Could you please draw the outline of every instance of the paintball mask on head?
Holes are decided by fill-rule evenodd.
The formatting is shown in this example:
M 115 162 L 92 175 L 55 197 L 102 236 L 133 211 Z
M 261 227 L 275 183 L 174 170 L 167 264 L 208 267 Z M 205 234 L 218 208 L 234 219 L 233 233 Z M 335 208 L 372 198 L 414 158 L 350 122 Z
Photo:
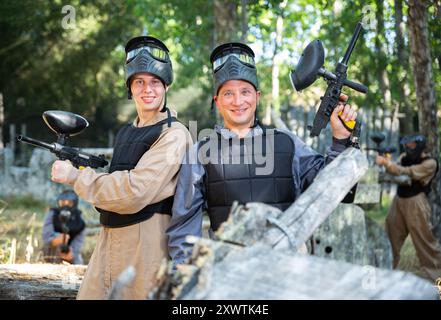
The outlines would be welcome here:
M 77 207 L 78 203 L 78 197 L 74 191 L 70 190 L 65 190 L 57 197 L 57 201 L 58 205 L 62 210 L 64 209 L 69 210 Z M 67 200 L 72 203 L 72 206 L 67 206 L 62 203 L 64 203 L 68 202 L 64 200 Z M 60 207 L 60 203 L 62 204 Z
M 422 135 L 409 135 L 404 137 L 403 137 L 400 142 L 403 146 L 407 157 L 411 159 L 416 159 L 420 157 L 426 146 L 426 138 Z M 416 145 L 415 148 L 411 148 L 411 147 L 407 145 L 412 142 L 415 142 Z
M 149 73 L 158 77 L 164 84 L 164 86 L 169 86 L 173 81 L 173 75 L 172 64 L 168 53 L 169 51 L 165 44 L 158 39 L 150 36 L 139 36 L 128 41 L 125 48 L 126 55 L 125 72 L 125 78 L 128 91 L 128 97 L 130 100 L 132 96 L 130 88 L 130 81 L 132 76 L 138 73 Z
M 252 84 L 257 91 L 258 87 L 257 73 L 254 59 L 255 55 L 251 48 L 244 44 L 231 42 L 233 43 L 226 43 L 219 46 L 214 49 L 210 57 L 210 61 L 213 67 L 215 95 L 216 93 L 216 96 L 222 84 L 229 80 L 243 80 Z

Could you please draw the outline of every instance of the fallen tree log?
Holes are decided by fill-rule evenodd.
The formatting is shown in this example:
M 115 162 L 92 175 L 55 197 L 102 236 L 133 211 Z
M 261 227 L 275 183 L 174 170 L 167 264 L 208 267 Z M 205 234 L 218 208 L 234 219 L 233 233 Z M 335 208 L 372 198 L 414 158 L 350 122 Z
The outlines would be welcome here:
M 217 299 L 221 300 L 238 299 L 312 299 L 316 300 L 325 299 L 423 299 L 437 299 L 438 295 L 434 286 L 428 282 L 414 275 L 400 271 L 385 270 L 369 266 L 360 266 L 340 261 L 295 253 L 290 255 L 278 250 L 273 250 L 268 246 L 259 244 L 244 248 L 237 247 L 233 249 L 231 245 L 223 248 L 206 239 L 198 243 L 197 251 L 202 250 L 203 254 L 197 253 L 198 259 L 193 261 L 197 265 L 202 265 L 200 269 L 191 270 L 191 276 L 187 276 L 187 283 L 193 284 L 175 291 L 177 299 L 188 300 Z M 223 250 L 229 253 L 218 254 Z
M 317 256 L 331 258 L 331 259 L 344 261 L 360 265 L 370 265 L 385 269 L 392 269 L 393 263 L 392 251 L 390 242 L 383 228 L 366 216 L 362 209 L 356 205 L 352 204 L 340 204 L 337 208 L 320 226 L 313 234 L 311 241 L 308 242 L 309 252 Z
M 283 212 L 273 207 L 261 204 L 248 204 L 244 206 L 233 206 L 229 221 L 220 228 L 218 234 L 220 239 L 224 241 L 246 245 L 251 245 L 257 242 L 265 243 L 279 249 L 290 248 L 295 251 L 308 240 L 312 234 L 336 208 L 345 196 L 362 176 L 367 169 L 368 165 L 366 157 L 357 149 L 349 148 L 342 153 L 322 170 L 316 177 L 313 183 L 288 209 Z M 266 228 L 269 221 L 270 227 Z
M 75 299 L 85 272 L 87 266 L 81 265 L 45 264 L 4 264 L 0 266 L 0 299 L 7 300 L 19 300 L 32 299 L 36 300 L 47 299 Z
M 233 205 L 230 217 L 216 233 L 217 241 L 197 238 L 188 239 L 194 244 L 193 253 L 187 264 L 181 265 L 175 273 L 170 263 L 162 268 L 158 274 L 159 286 L 149 294 L 149 299 L 437 299 L 436 288 L 429 282 L 411 274 L 399 271 L 384 270 L 367 265 L 362 266 L 298 253 L 299 249 L 334 210 L 349 191 L 367 169 L 367 158 L 358 150 L 349 148 L 322 170 L 313 183 L 285 212 L 261 203 L 249 203 L 245 205 Z

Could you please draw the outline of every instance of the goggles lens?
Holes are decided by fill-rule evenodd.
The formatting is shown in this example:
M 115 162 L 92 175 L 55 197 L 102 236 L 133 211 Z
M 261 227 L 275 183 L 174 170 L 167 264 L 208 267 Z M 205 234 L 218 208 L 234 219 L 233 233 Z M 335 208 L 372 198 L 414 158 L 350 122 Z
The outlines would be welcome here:
M 161 49 L 156 47 L 147 46 L 143 46 L 134 49 L 128 52 L 127 55 L 126 59 L 126 63 L 133 59 L 135 57 L 143 50 L 147 50 L 155 59 L 160 60 L 164 62 L 168 62 L 168 56 L 167 52 Z
M 255 63 L 254 59 L 250 56 L 246 54 L 240 53 L 231 53 L 220 57 L 213 61 L 213 70 L 215 70 L 215 71 L 221 67 L 227 60 L 230 56 L 234 56 L 240 60 L 243 63 L 249 66 L 254 67 L 255 67 Z

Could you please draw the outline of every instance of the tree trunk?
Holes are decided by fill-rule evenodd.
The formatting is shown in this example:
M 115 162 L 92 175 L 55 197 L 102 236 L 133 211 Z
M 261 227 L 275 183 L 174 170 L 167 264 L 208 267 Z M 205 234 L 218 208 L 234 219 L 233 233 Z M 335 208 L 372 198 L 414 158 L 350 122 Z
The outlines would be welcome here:
M 3 135 L 4 117 L 4 110 L 3 99 L 3 95 L 4 94 L 0 93 L 0 149 L 4 147 L 3 140 Z
M 246 42 L 247 41 L 248 29 L 248 20 L 247 9 L 248 1 L 250 0 L 241 0 L 241 29 L 242 29 L 240 41 L 242 42 Z
M 222 1 L 220 0 L 214 0 L 214 19 L 215 17 L 214 26 L 214 46 L 227 42 L 237 40 L 238 29 L 237 26 L 237 10 L 238 8 L 237 1 L 229 0 Z
M 280 96 L 279 91 L 280 87 L 279 80 L 281 58 L 280 57 L 280 50 L 282 46 L 283 32 L 284 26 L 283 28 L 284 21 L 283 14 L 283 10 L 286 5 L 286 0 L 281 5 L 280 3 L 281 13 L 277 16 L 276 25 L 276 35 L 274 47 L 274 51 L 272 61 L 272 104 L 276 112 L 279 112 L 280 108 Z
M 279 81 L 280 67 L 281 59 L 279 53 L 282 46 L 284 17 L 284 10 L 287 4 L 287 0 L 284 0 L 279 6 L 279 12 L 276 17 L 276 29 L 275 31 L 276 35 L 274 43 L 274 49 L 272 59 L 272 93 L 271 97 L 272 103 L 267 105 L 265 116 L 263 123 L 269 125 L 271 121 L 271 107 L 275 110 L 276 114 L 280 112 L 280 100 L 279 87 L 280 89 Z
M 214 14 L 213 13 L 214 19 L 213 48 L 219 45 L 224 43 L 238 40 L 238 31 L 237 14 L 238 6 L 237 1 L 231 0 L 214 0 L 213 6 Z M 222 123 L 222 120 L 215 107 L 216 123 Z
M 377 10 L 376 14 L 377 22 L 377 33 L 375 41 L 375 45 L 377 54 L 377 76 L 382 97 L 382 104 L 384 109 L 391 109 L 391 100 L 390 83 L 388 75 L 386 70 L 387 62 L 387 56 L 385 53 L 383 42 L 387 39 L 384 33 L 384 14 L 383 12 L 384 8 L 383 4 L 383 0 L 377 0 Z
M 420 133 L 426 136 L 428 140 L 428 148 L 433 156 L 437 159 L 439 158 L 439 125 L 437 115 L 437 111 L 435 90 L 433 78 L 432 63 L 428 37 L 428 20 L 426 2 L 415 0 L 408 0 L 409 9 L 408 16 L 411 59 L 413 70 L 414 80 L 416 91 Z M 433 182 L 430 198 L 432 206 L 432 221 L 434 225 L 437 236 L 441 241 L 441 179 L 439 173 L 437 177 Z
M 400 112 L 405 116 L 400 118 L 400 131 L 401 135 L 407 135 L 414 132 L 413 123 L 413 112 L 409 102 L 408 96 L 410 90 L 407 82 L 408 80 L 407 74 L 410 71 L 408 67 L 409 58 L 408 49 L 404 43 L 405 26 L 403 20 L 403 11 L 402 0 L 395 0 L 395 23 L 396 45 L 396 51 L 397 63 L 392 65 L 394 72 L 399 79 L 399 83 L 397 87 L 399 95 L 399 99 L 398 103 Z

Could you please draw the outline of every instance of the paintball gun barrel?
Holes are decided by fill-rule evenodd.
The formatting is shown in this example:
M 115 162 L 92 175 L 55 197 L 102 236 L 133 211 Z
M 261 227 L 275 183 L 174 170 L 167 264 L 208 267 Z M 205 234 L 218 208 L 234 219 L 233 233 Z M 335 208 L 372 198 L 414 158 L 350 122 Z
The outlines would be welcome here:
M 384 147 L 381 146 L 382 143 L 386 138 L 384 134 L 380 132 L 376 132 L 370 135 L 370 139 L 373 141 L 376 146 L 377 147 L 371 148 L 365 148 L 366 151 L 372 150 L 378 152 L 379 155 L 384 156 L 390 156 L 397 151 L 397 148 L 395 147 L 390 146 Z
M 82 152 L 76 148 L 65 145 L 68 138 L 81 132 L 89 125 L 86 119 L 76 114 L 63 111 L 47 111 L 43 113 L 43 118 L 49 128 L 57 134 L 57 142 L 53 143 L 48 143 L 21 135 L 17 135 L 17 140 L 35 146 L 46 149 L 53 153 L 61 160 L 69 160 L 77 168 L 89 167 L 94 168 L 105 167 L 108 163 L 105 159 L 104 155 L 95 156 L 88 153 Z
M 363 85 L 347 79 L 347 65 L 350 57 L 360 33 L 362 25 L 358 23 L 343 59 L 337 65 L 334 73 L 323 68 L 324 62 L 324 50 L 321 40 L 314 40 L 305 48 L 300 58 L 295 70 L 291 72 L 290 77 L 293 86 L 298 92 L 310 86 L 320 76 L 324 78 L 328 84 L 325 94 L 321 99 L 320 106 L 315 116 L 310 133 L 310 137 L 318 136 L 328 123 L 331 115 L 336 106 L 338 105 L 343 86 L 347 86 L 362 93 L 366 93 L 368 89 Z M 360 124 L 359 120 L 346 122 L 340 119 L 347 129 L 352 132 L 353 142 L 358 145 L 358 141 L 360 129 Z
M 68 223 L 70 219 L 71 215 L 71 211 L 66 209 L 61 209 L 63 210 L 60 210 L 59 218 L 61 225 L 63 236 L 63 242 L 61 246 L 60 247 L 60 251 L 64 253 L 68 253 L 69 251 L 69 247 L 67 239 L 67 234 L 69 234 L 70 229 L 69 231 Z
M 397 151 L 397 148 L 389 146 L 388 147 L 370 148 L 365 148 L 366 151 L 370 150 L 378 152 L 379 155 L 384 156 L 389 156 Z

